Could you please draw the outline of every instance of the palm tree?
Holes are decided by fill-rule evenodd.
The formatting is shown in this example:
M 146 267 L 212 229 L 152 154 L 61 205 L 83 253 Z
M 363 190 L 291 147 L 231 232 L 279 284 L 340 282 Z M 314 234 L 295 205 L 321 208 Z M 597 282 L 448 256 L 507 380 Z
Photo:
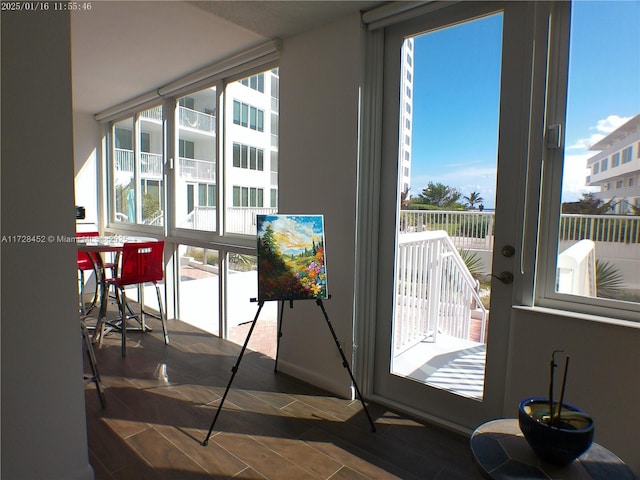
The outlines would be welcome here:
M 464 196 L 463 198 L 467 203 L 470 209 L 474 209 L 475 205 L 475 204 L 479 204 L 483 202 L 484 200 L 480 195 L 480 193 L 473 191 L 475 192 L 471 192 L 468 196 Z
M 411 187 L 406 187 L 400 194 L 400 209 L 406 209 L 409 205 L 411 201 L 410 188 Z

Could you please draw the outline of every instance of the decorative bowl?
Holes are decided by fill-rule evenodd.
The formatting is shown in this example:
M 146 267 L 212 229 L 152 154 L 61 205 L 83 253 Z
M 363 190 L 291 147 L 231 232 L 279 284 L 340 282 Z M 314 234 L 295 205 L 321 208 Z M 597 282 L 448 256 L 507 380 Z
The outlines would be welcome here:
M 560 419 L 554 423 L 550 421 L 548 399 L 535 397 L 523 400 L 519 405 L 519 426 L 525 438 L 538 457 L 547 462 L 558 465 L 567 465 L 588 450 L 593 441 L 594 431 L 594 424 L 593 419 L 579 408 L 563 402 Z M 557 409 L 558 403 L 554 401 L 553 408 Z

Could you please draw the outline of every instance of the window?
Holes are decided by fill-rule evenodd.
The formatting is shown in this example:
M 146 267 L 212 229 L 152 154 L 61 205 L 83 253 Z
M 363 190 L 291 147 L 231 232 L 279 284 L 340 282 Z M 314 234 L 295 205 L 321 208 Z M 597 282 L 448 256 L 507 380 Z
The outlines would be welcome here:
M 226 97 L 233 99 L 228 106 L 228 120 L 225 126 L 228 156 L 225 172 L 226 184 L 224 196 L 228 207 L 225 211 L 225 230 L 231 233 L 255 235 L 255 214 L 276 213 L 277 202 L 278 107 L 279 84 L 278 69 L 273 69 L 254 76 L 228 83 L 226 87 Z M 269 206 L 265 208 L 264 192 L 268 193 Z
M 272 63 L 265 64 L 263 72 L 257 72 L 253 60 L 251 75 L 244 78 L 237 76 L 229 79 L 219 75 L 192 84 L 188 75 L 180 87 L 165 86 L 156 107 L 141 106 L 137 112 L 127 104 L 125 117 L 108 114 L 101 121 L 107 122 L 107 208 L 110 232 L 137 235 L 148 233 L 161 239 L 166 231 L 158 227 L 167 225 L 165 251 L 175 262 L 166 272 L 167 309 L 178 317 L 215 334 L 232 336 L 233 327 L 225 329 L 227 318 L 241 318 L 244 314 L 236 306 L 246 304 L 256 293 L 240 272 L 255 270 L 256 258 L 245 253 L 255 244 L 249 236 L 255 236 L 255 214 L 277 212 L 278 178 L 278 134 L 271 121 L 278 112 L 279 97 L 278 70 Z M 165 178 L 171 181 L 170 195 L 166 195 Z M 217 142 L 221 131 L 225 133 L 225 143 Z M 233 270 L 234 275 L 225 276 L 224 269 Z M 217 121 L 221 110 L 224 124 Z M 218 180 L 224 174 L 224 183 Z
M 620 153 L 618 152 L 614 154 L 613 154 L 611 158 L 612 158 L 612 166 L 615 167 L 620 165 Z
M 112 142 L 111 156 L 112 160 L 111 193 L 110 208 L 113 215 L 112 220 L 116 222 L 159 226 L 163 225 L 163 156 L 162 111 L 161 107 L 154 107 L 122 120 L 113 123 L 111 132 Z
M 639 70 L 627 61 L 635 54 L 630 46 L 640 43 L 640 32 L 635 21 L 640 13 L 640 4 L 636 2 L 575 2 L 554 4 L 560 15 L 554 17 L 551 54 L 570 59 L 550 72 L 549 96 L 558 91 L 568 92 L 560 101 L 560 112 L 549 106 L 546 119 L 549 124 L 564 123 L 564 148 L 546 152 L 554 165 L 563 165 L 563 171 L 545 175 L 544 185 L 548 192 L 553 191 L 546 199 L 558 215 L 543 220 L 543 234 L 549 234 L 548 240 L 540 245 L 542 262 L 537 276 L 538 298 L 534 301 L 539 305 L 617 318 L 636 320 L 640 298 L 640 265 L 636 259 L 640 258 L 640 239 L 637 234 L 638 220 L 632 216 L 615 216 L 626 209 L 626 200 L 604 193 L 624 186 L 624 180 L 613 180 L 585 185 L 581 172 L 586 164 L 591 164 L 593 176 L 608 169 L 608 156 L 598 162 L 597 158 L 607 150 L 622 149 L 622 164 L 630 162 L 632 155 L 633 130 L 640 128 L 640 109 Z M 608 91 L 616 93 L 612 96 L 601 96 L 602 78 L 588 73 L 600 72 L 609 79 Z M 620 150 L 610 156 L 612 168 L 620 165 Z M 618 72 L 614 78 L 605 74 L 612 71 Z M 615 51 L 621 55 L 609 55 Z
M 217 191 L 217 164 L 216 160 L 217 140 L 217 122 L 214 113 L 217 108 L 217 91 L 215 87 L 209 87 L 177 99 L 177 121 L 175 126 L 178 148 L 178 157 L 174 182 L 173 208 L 176 228 L 213 232 L 217 230 L 217 216 L 215 195 Z
M 262 132 L 264 131 L 264 111 L 255 107 L 243 103 L 236 100 L 234 100 L 233 107 L 233 123 L 245 127 Z
M 261 188 L 249 187 L 233 186 L 233 207 L 263 207 L 264 199 L 264 190 Z
M 233 167 L 248 169 L 260 171 L 264 171 L 264 150 L 260 148 L 252 147 L 234 142 L 233 145 Z
M 264 73 L 260 73 L 260 74 L 245 78 L 240 81 L 241 84 L 258 91 L 264 94 Z
M 198 206 L 203 207 L 216 207 L 217 186 L 214 184 L 198 184 Z

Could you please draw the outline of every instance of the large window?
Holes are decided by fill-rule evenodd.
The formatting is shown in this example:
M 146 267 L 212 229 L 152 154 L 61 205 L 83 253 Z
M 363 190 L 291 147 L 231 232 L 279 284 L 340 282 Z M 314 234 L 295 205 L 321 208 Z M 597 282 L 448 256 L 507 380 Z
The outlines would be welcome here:
M 256 215 L 277 212 L 278 102 L 278 83 L 277 68 L 230 83 L 226 87 L 226 98 L 231 99 L 228 103 L 224 129 L 226 138 L 225 201 L 225 231 L 229 233 L 255 235 L 256 231 Z
M 177 103 L 175 127 L 178 146 L 178 156 L 174 170 L 174 197 L 175 227 L 212 232 L 217 230 L 218 220 L 218 213 L 216 209 L 217 175 L 217 96 L 215 87 L 209 87 L 182 97 L 178 98 Z
M 231 78 L 220 72 L 215 64 L 139 97 L 116 106 L 95 116 L 105 125 L 107 204 L 105 231 L 116 234 L 153 237 L 165 240 L 165 273 L 166 305 L 168 313 L 214 334 L 236 339 L 246 333 L 245 324 L 255 313 L 255 305 L 251 301 L 257 288 L 255 249 L 256 215 L 277 212 L 278 184 L 278 160 L 279 76 L 275 62 L 278 56 L 276 42 L 269 42 L 260 49 L 259 59 L 264 62 L 264 69 L 258 70 L 254 50 L 234 57 L 234 62 L 242 57 Z M 276 304 L 263 308 L 261 323 L 276 322 Z M 247 61 L 253 66 L 243 75 L 237 72 Z
M 637 320 L 640 309 L 640 213 L 636 207 L 636 200 L 640 195 L 640 186 L 633 186 L 633 179 L 640 171 L 640 161 L 632 159 L 632 149 L 640 137 L 640 63 L 637 47 L 640 43 L 640 31 L 636 23 L 640 15 L 640 4 L 636 2 L 575 2 L 556 4 L 555 42 L 551 47 L 551 58 L 559 59 L 550 73 L 552 81 L 548 93 L 568 92 L 551 105 L 548 115 L 548 125 L 560 124 L 565 134 L 563 143 L 547 152 L 548 166 L 545 177 L 546 195 L 543 210 L 556 212 L 552 221 L 542 222 L 549 242 L 541 241 L 542 267 L 538 280 L 538 304 L 571 310 Z
M 161 107 L 155 107 L 114 123 L 112 127 L 112 146 L 111 155 L 112 161 L 111 178 L 112 220 L 116 222 L 161 226 L 164 224 L 163 194 L 163 154 L 162 111 Z

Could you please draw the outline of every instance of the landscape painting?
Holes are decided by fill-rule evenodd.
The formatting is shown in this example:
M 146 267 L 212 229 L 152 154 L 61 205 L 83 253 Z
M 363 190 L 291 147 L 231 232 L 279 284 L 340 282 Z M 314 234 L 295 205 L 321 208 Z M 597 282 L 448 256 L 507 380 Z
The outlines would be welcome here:
M 328 298 L 323 215 L 257 215 L 258 280 L 258 301 L 275 300 L 322 299 Z

